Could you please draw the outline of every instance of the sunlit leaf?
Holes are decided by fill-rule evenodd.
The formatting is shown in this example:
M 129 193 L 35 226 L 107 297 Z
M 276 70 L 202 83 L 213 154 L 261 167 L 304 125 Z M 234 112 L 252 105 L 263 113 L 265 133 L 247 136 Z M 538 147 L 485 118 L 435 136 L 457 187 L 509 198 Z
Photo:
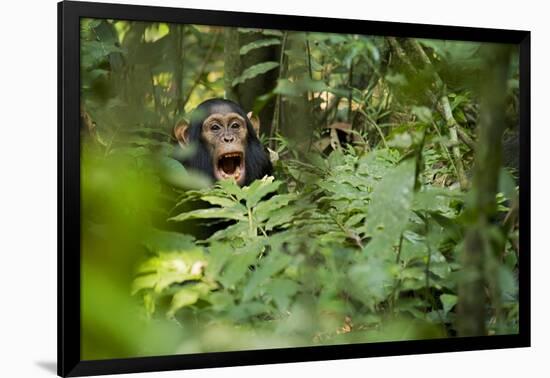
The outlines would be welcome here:
M 442 301 L 444 313 L 447 313 L 456 305 L 458 296 L 454 295 L 446 294 L 442 294 L 440 297 L 441 303 Z
M 179 222 L 184 221 L 190 219 L 214 219 L 218 218 L 223 219 L 244 220 L 245 218 L 242 212 L 239 208 L 208 208 L 204 209 L 200 209 L 182 213 L 176 216 L 168 218 L 169 221 Z
M 240 48 L 240 55 L 244 55 L 253 50 L 256 49 L 263 47 L 275 45 L 279 45 L 281 43 L 279 39 L 273 38 L 271 39 L 260 39 L 245 45 Z
M 255 77 L 259 75 L 267 72 L 279 66 L 279 62 L 263 62 L 247 68 L 243 71 L 241 75 L 233 80 L 232 85 L 233 87 Z
M 230 207 L 234 207 L 240 204 L 234 200 L 223 197 L 210 195 L 205 195 L 207 196 L 202 196 L 201 199 L 205 201 L 214 205 L 218 205 L 225 208 Z M 243 210 L 245 210 L 246 212 L 246 210 L 243 206 Z
M 187 171 L 183 165 L 176 160 L 167 157 L 163 157 L 158 160 L 159 173 L 165 181 L 177 187 L 187 189 L 198 189 L 208 187 L 211 183 L 210 179 L 206 176 L 198 173 Z
M 256 206 L 260 200 L 268 194 L 276 191 L 282 183 L 281 181 L 274 181 L 274 177 L 269 176 L 259 180 L 254 181 L 249 187 L 243 189 L 246 193 L 246 206 L 249 208 Z
M 169 311 L 167 313 L 168 316 L 173 316 L 176 311 L 186 306 L 192 305 L 192 304 L 196 303 L 199 297 L 199 293 L 191 287 L 183 287 L 173 296 Z

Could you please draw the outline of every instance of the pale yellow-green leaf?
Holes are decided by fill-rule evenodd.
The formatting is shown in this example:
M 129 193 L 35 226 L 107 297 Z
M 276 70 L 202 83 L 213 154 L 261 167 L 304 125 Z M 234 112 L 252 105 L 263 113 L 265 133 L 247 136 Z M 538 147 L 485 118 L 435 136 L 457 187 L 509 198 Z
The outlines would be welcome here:
M 192 305 L 192 304 L 196 303 L 199 297 L 199 292 L 191 288 L 185 287 L 181 289 L 173 296 L 169 311 L 166 314 L 170 317 L 174 316 L 175 312 L 180 309 L 186 306 Z
M 190 219 L 215 219 L 217 218 L 224 219 L 244 220 L 245 216 L 241 210 L 237 208 L 208 208 L 206 209 L 202 209 L 194 210 L 189 212 L 185 212 L 176 216 L 169 218 L 170 221 L 184 221 Z
M 150 289 L 154 288 L 158 280 L 158 278 L 157 274 L 153 273 L 154 274 L 149 274 L 137 277 L 133 282 L 132 285 L 132 292 L 131 290 L 132 295 L 136 294 L 139 291 L 143 289 Z

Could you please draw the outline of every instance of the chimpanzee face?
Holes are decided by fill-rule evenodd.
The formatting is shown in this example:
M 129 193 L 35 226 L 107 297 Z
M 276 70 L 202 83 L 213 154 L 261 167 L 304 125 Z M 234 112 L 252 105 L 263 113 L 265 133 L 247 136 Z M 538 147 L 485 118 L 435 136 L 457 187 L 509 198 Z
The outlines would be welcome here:
M 221 99 L 211 99 L 200 104 L 191 114 L 191 123 L 179 122 L 174 129 L 174 135 L 180 145 L 184 147 L 188 144 L 193 144 L 197 149 L 192 157 L 180 161 L 187 167 L 204 173 L 216 180 L 233 179 L 241 186 L 250 184 L 253 180 L 261 178 L 272 173 L 272 166 L 265 148 L 261 144 L 258 138 L 260 125 L 259 120 L 250 113 L 246 114 L 241 107 L 232 101 Z
M 239 185 L 243 185 L 245 180 L 246 174 L 245 160 L 247 137 L 247 127 L 246 120 L 238 114 L 233 112 L 227 113 L 215 113 L 210 115 L 203 121 L 201 137 L 205 143 L 212 158 L 214 176 L 218 180 L 233 178 Z

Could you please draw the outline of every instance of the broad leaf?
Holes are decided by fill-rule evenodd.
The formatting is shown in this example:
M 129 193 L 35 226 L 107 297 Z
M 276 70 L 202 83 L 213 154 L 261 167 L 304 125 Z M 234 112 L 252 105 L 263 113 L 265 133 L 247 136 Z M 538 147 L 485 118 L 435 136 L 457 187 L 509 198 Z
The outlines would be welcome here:
M 183 287 L 173 296 L 169 311 L 166 314 L 170 317 L 174 316 L 175 312 L 180 309 L 186 306 L 192 305 L 192 304 L 196 303 L 199 297 L 199 293 L 191 287 Z
M 268 46 L 277 45 L 281 43 L 279 39 L 275 38 L 271 38 L 273 39 L 260 39 L 245 45 L 240 48 L 240 55 L 244 55 L 253 50 L 259 48 Z
M 247 80 L 251 79 L 259 75 L 267 72 L 279 66 L 278 62 L 269 61 L 271 62 L 266 62 L 260 63 L 245 69 L 241 75 L 233 80 L 232 85 L 233 86 L 243 83 Z
M 225 219 L 242 220 L 246 219 L 241 210 L 237 207 L 238 208 L 214 208 L 200 209 L 188 212 L 185 212 L 176 216 L 169 218 L 170 222 L 171 221 L 179 222 L 191 219 L 218 219 L 216 218 Z
M 246 193 L 247 198 L 246 201 L 246 206 L 249 208 L 256 206 L 260 200 L 268 194 L 276 191 L 282 183 L 281 181 L 274 181 L 274 179 L 271 175 L 262 179 L 263 180 L 257 180 L 252 183 L 249 187 L 243 189 Z
M 396 242 L 409 220 L 411 205 L 413 197 L 414 171 L 414 161 L 408 160 L 391 170 L 373 190 L 372 200 L 367 215 L 367 232 L 373 238 L 365 248 L 365 253 L 370 254 L 384 254 L 391 253 L 393 245 Z

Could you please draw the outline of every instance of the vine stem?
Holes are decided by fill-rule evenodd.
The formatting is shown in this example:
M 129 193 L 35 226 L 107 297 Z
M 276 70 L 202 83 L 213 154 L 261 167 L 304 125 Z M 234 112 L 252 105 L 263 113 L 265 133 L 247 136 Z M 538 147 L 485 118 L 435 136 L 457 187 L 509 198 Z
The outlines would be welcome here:
M 252 213 L 252 209 L 250 208 L 247 209 L 248 214 L 249 230 L 249 234 L 252 238 L 252 236 L 256 236 L 256 231 L 255 233 L 254 227 Z
M 468 189 L 469 184 L 468 180 L 465 174 L 461 155 L 460 148 L 458 141 L 458 133 L 457 131 L 458 125 L 452 113 L 452 109 L 448 97 L 445 95 L 441 97 L 441 105 L 443 109 L 444 116 L 449 130 L 450 138 L 453 143 L 452 150 L 455 160 L 456 169 L 461 189 L 464 190 Z
M 280 128 L 282 108 L 281 95 L 277 93 L 275 109 L 275 113 L 273 119 L 273 126 L 270 132 L 270 141 L 272 141 L 274 137 Z M 283 70 L 284 56 L 288 36 L 288 32 L 284 31 L 281 44 L 281 50 L 279 64 L 279 72 L 278 81 L 282 79 L 284 68 Z
M 364 116 L 367 123 L 371 125 L 376 129 L 380 136 L 384 146 L 386 148 L 388 147 L 386 142 L 385 137 L 382 131 L 379 127 L 374 120 L 370 119 L 372 118 L 364 111 L 365 110 L 359 109 L 359 112 Z
M 458 177 L 458 171 L 453 159 L 447 147 L 442 141 L 440 144 L 443 149 L 444 150 L 450 163 L 453 168 Z M 432 124 L 437 133 L 440 138 L 441 139 L 442 139 L 442 135 L 435 121 L 432 121 Z

